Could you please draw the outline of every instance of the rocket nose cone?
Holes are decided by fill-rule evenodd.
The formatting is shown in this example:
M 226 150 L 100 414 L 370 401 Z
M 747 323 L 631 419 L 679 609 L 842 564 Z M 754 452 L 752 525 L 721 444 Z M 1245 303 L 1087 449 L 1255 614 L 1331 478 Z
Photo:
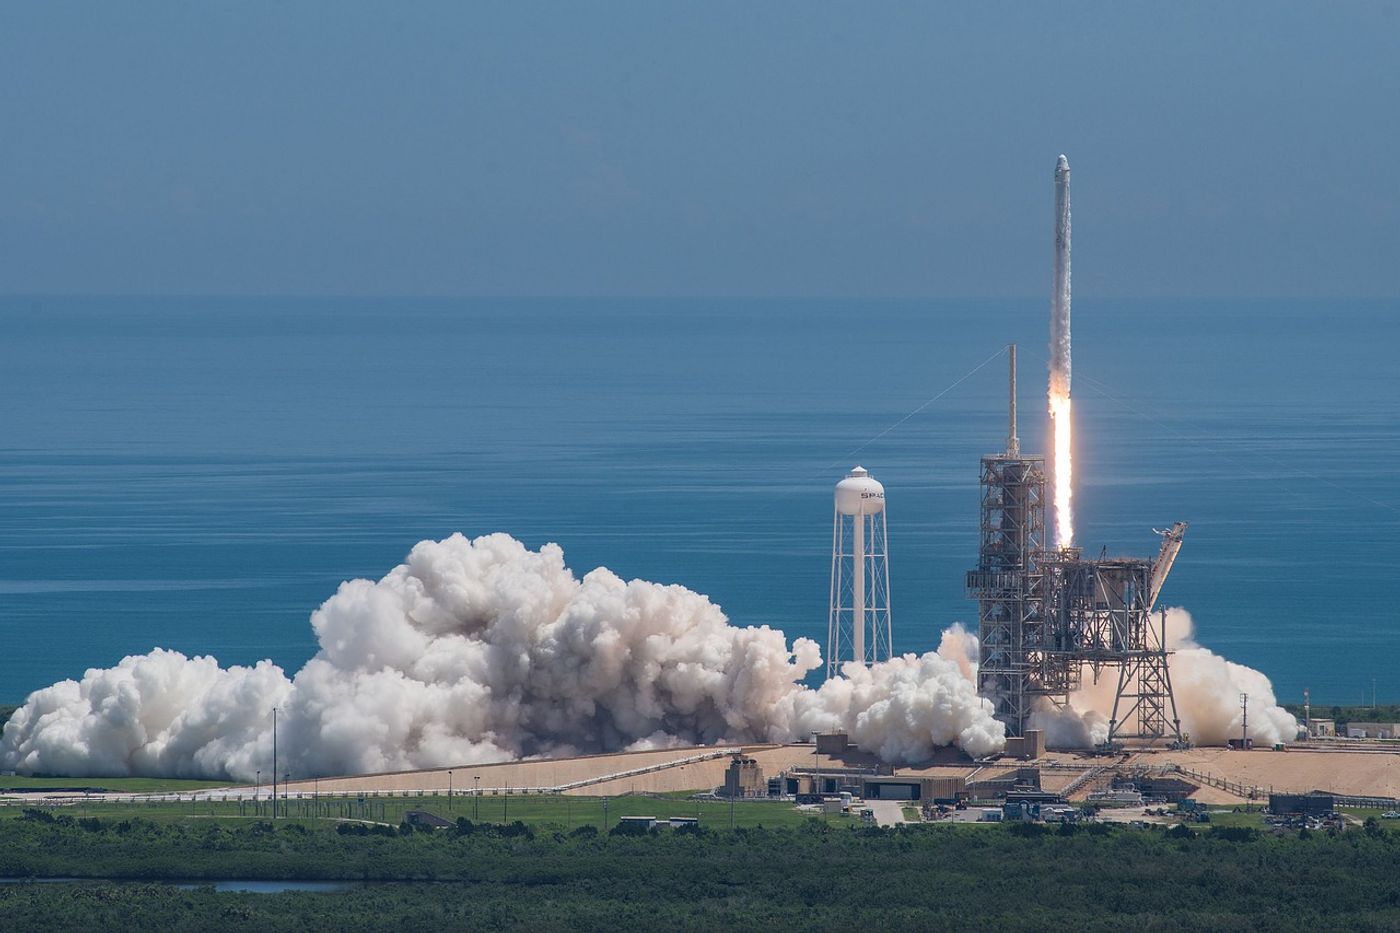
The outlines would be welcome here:
M 1057 171 L 1067 171 L 1069 168 L 1066 155 L 1060 154 L 1057 161 Z

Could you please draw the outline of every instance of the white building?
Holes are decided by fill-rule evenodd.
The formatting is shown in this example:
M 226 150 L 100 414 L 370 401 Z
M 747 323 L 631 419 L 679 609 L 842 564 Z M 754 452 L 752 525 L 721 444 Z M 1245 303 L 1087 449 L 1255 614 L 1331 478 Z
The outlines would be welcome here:
M 1372 738 L 1389 739 L 1400 738 L 1400 723 L 1349 722 L 1346 727 L 1346 736 L 1350 738 Z

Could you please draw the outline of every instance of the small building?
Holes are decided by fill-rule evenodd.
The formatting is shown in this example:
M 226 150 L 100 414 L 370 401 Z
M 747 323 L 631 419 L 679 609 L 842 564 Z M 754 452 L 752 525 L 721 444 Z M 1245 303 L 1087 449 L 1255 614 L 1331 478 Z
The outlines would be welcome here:
M 1314 737 L 1334 737 L 1337 735 L 1335 722 L 1331 719 L 1325 719 L 1309 718 L 1306 723 L 1307 735 Z
M 967 796 L 967 784 L 963 775 L 878 774 L 865 770 L 845 769 L 835 772 L 817 772 L 795 769 L 785 772 L 776 786 L 777 793 L 795 797 L 799 803 L 819 802 L 825 796 L 838 796 L 845 800 L 852 799 L 951 802 Z
M 1278 816 L 1292 815 L 1321 816 L 1334 812 L 1334 795 L 1318 792 L 1312 792 L 1307 794 L 1271 794 L 1269 800 L 1269 812 Z
M 1349 722 L 1346 726 L 1346 737 L 1353 738 L 1392 739 L 1400 737 L 1400 723 L 1360 722 Z
M 675 829 L 693 827 L 698 827 L 700 820 L 696 817 L 670 817 L 668 822 L 671 829 Z
M 981 778 L 967 784 L 967 794 L 974 799 L 987 800 L 1006 796 L 1011 793 L 1019 791 L 1038 791 L 1041 787 L 1041 773 L 1039 768 L 1034 766 L 1017 767 L 1014 771 Z
M 962 776 L 930 777 L 915 775 L 875 775 L 865 777 L 862 783 L 861 796 L 869 800 L 900 800 L 953 801 L 966 794 L 966 781 Z
M 624 816 L 619 818 L 618 822 L 619 826 L 630 829 L 641 830 L 649 830 L 656 826 L 657 820 L 655 816 Z
M 807 768 L 795 768 L 783 773 L 780 794 L 801 798 L 840 794 L 846 792 L 862 797 L 864 780 L 875 775 L 874 769 L 830 768 L 823 767 L 819 769 Z
M 756 760 L 741 754 L 735 754 L 725 775 L 724 796 L 735 798 L 760 797 L 767 793 L 768 785 Z
M 1007 821 L 1052 821 L 1063 818 L 1062 811 L 1076 811 L 1074 807 L 1067 805 L 1059 795 L 1037 792 L 1015 793 L 1009 794 L 1002 806 L 1003 817 Z
M 1093 805 L 1104 807 L 1133 807 L 1142 806 L 1144 801 L 1140 792 L 1130 787 L 1090 792 L 1086 798 L 1087 802 Z
M 1144 797 L 1158 799 L 1168 803 L 1178 803 L 1189 798 L 1200 789 L 1198 785 L 1177 777 L 1165 776 L 1143 776 L 1135 779 L 1135 787 Z
M 1004 754 L 1009 757 L 1025 760 L 1034 760 L 1044 756 L 1046 749 L 1044 731 L 1032 729 L 1025 731 L 1024 736 L 1007 738 Z
M 1235 750 L 1252 750 L 1253 746 L 1253 738 L 1230 738 L 1228 741 L 1228 748 Z

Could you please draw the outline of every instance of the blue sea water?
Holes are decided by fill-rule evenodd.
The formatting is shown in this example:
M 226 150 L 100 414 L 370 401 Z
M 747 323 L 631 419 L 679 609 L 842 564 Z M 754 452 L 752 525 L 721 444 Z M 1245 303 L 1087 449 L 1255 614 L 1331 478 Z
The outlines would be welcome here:
M 245 664 L 267 656 L 294 672 L 316 649 L 307 616 L 345 578 L 382 576 L 421 538 L 506 531 L 534 546 L 556 540 L 578 574 L 603 564 L 624 576 L 681 583 L 713 597 L 736 623 L 825 638 L 832 484 L 859 461 L 887 485 L 896 649 L 927 650 L 952 621 L 976 622 L 961 579 L 976 557 L 977 459 L 1005 443 L 1005 357 L 997 357 L 889 432 L 881 434 L 1014 340 L 1022 346 L 1022 448 L 1043 450 L 1046 300 L 990 301 L 241 299 L 237 298 L 0 298 L 0 702 L 18 702 L 31 690 L 159 645 Z M 1203 644 L 1272 676 L 1281 697 L 1349 703 L 1400 696 L 1400 356 L 1400 306 L 1395 302 L 1277 301 L 1078 301 L 1074 309 L 1078 542 L 1091 552 L 1156 554 L 1154 528 L 1183 518 L 1192 524 L 1163 601 L 1192 611 Z

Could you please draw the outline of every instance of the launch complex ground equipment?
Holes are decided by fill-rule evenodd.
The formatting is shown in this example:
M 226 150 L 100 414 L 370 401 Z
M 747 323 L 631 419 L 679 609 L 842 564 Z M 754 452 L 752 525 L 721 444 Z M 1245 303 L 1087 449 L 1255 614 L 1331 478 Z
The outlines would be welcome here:
M 1005 452 L 982 457 L 979 562 L 966 578 L 968 594 L 979 602 L 979 693 L 993 703 L 995 716 L 1006 724 L 1008 735 L 1023 736 L 1034 711 L 1067 707 L 1070 694 L 1080 687 L 1086 667 L 1095 683 L 1106 673 L 1118 677 L 1107 743 L 1126 738 L 1183 742 L 1167 662 L 1165 611 L 1154 616 L 1157 598 L 1181 546 L 1187 523 L 1179 522 L 1163 533 L 1161 551 L 1155 560 L 1115 557 L 1085 558 L 1078 547 L 1050 548 L 1045 547 L 1045 458 L 1021 455 L 1016 430 L 1014 346 L 1011 355 L 1009 436 Z

